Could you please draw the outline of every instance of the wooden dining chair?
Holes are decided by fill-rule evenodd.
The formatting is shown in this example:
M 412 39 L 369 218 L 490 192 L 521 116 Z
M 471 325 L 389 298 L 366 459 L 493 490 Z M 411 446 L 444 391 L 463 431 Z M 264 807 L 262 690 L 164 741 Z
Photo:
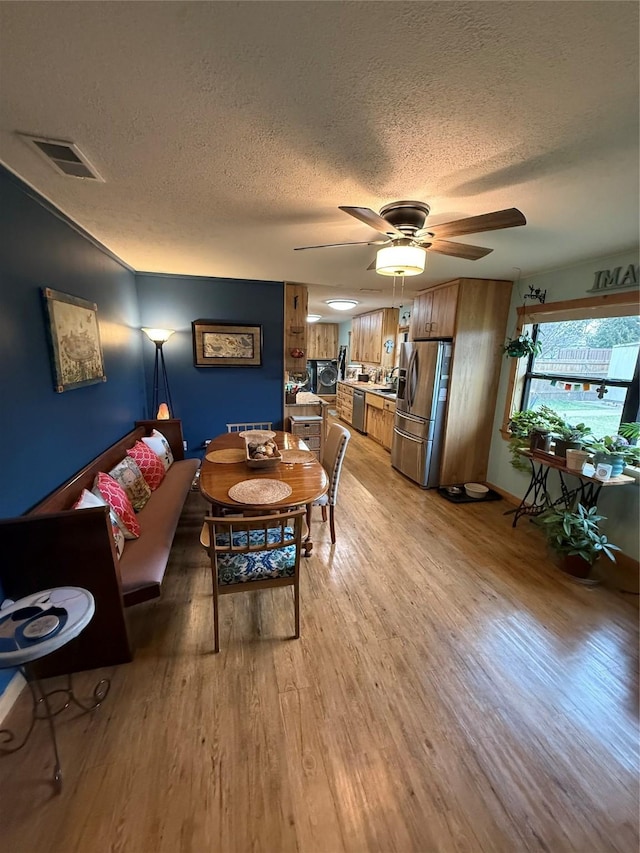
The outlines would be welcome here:
M 302 507 L 297 509 L 272 515 L 257 515 L 238 517 L 219 517 L 207 516 L 201 534 L 201 543 L 210 555 L 213 593 L 214 649 L 217 654 L 220 650 L 218 596 L 272 587 L 293 586 L 294 593 L 295 639 L 300 637 L 300 615 L 299 572 L 302 543 L 303 524 L 306 508 Z
M 256 423 L 227 423 L 227 432 L 242 432 L 252 430 L 272 430 L 272 422 L 258 422 Z
M 334 423 L 330 428 L 325 443 L 322 462 L 329 479 L 329 486 L 327 492 L 307 508 L 307 523 L 310 530 L 312 509 L 313 506 L 322 506 L 322 520 L 327 522 L 327 505 L 329 509 L 330 534 L 332 544 L 336 543 L 334 511 L 337 500 L 340 476 L 347 445 L 351 436 L 350 432 L 340 424 Z

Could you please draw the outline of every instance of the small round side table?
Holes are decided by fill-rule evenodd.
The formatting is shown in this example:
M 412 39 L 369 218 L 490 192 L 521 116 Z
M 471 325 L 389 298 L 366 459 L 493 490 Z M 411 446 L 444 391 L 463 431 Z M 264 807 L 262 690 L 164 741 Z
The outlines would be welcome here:
M 101 679 L 93 690 L 93 704 L 83 704 L 74 694 L 71 674 L 67 674 L 67 686 L 46 692 L 38 678 L 31 676 L 28 664 L 57 650 L 79 635 L 93 617 L 95 610 L 94 598 L 88 590 L 78 587 L 58 587 L 31 594 L 0 610 L 0 625 L 3 629 L 4 641 L 0 653 L 0 668 L 19 667 L 30 689 L 32 697 L 32 712 L 31 721 L 27 731 L 20 743 L 8 747 L 1 745 L 12 743 L 15 739 L 14 733 L 6 729 L 0 729 L 0 753 L 12 753 L 22 749 L 28 740 L 37 720 L 47 720 L 55 757 L 53 781 L 57 791 L 61 791 L 62 775 L 54 723 L 54 718 L 73 703 L 85 713 L 98 708 L 109 692 L 110 683 L 108 679 Z M 51 698 L 58 694 L 65 694 L 66 700 L 62 707 L 52 709 Z

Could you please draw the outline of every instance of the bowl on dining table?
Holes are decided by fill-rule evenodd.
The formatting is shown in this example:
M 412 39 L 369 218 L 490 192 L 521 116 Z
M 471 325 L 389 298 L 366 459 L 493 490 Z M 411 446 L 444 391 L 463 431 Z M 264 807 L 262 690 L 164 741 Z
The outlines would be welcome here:
M 246 464 L 251 468 L 272 468 L 279 464 L 282 460 L 282 456 L 273 439 L 268 437 L 259 437 L 245 438 L 246 458 Z

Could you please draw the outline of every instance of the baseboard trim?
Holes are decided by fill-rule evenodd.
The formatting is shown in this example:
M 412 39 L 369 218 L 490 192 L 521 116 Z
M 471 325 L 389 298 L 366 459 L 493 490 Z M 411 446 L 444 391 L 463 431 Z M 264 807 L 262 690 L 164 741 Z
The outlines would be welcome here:
M 499 494 L 506 500 L 510 503 L 515 506 L 519 506 L 521 502 L 521 498 L 514 495 L 500 487 L 491 483 L 487 482 L 486 485 L 490 488 L 495 491 Z
M 0 724 L 2 724 L 12 709 L 26 683 L 22 674 L 18 670 L 15 674 L 0 697 Z

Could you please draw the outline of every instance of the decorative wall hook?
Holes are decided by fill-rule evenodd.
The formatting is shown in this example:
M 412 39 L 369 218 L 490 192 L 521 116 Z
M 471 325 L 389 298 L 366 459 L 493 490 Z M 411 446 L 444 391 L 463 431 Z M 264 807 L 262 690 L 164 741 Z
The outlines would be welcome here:
M 542 290 L 539 288 L 534 289 L 532 285 L 529 285 L 529 293 L 524 295 L 523 299 L 526 301 L 527 299 L 536 300 L 543 304 L 545 303 L 546 296 L 547 290 Z

